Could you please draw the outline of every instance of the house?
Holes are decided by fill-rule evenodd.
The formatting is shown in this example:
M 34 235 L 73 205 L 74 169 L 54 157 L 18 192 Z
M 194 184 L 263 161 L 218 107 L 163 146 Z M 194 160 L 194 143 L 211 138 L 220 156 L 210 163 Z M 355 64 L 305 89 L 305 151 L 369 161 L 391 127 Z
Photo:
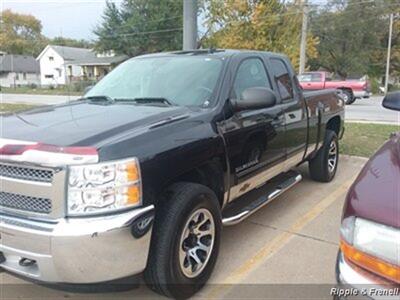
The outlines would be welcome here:
M 30 85 L 40 85 L 40 70 L 38 62 L 31 56 L 7 54 L 1 51 L 0 56 L 0 87 L 12 87 Z
M 127 59 L 127 56 L 117 56 L 112 52 L 104 54 L 97 54 L 93 49 L 89 49 L 54 45 L 48 45 L 39 55 L 37 59 L 40 65 L 41 76 L 40 81 L 43 86 L 55 85 L 64 85 L 71 82 L 83 80 L 88 81 L 96 81 L 100 79 L 118 64 Z

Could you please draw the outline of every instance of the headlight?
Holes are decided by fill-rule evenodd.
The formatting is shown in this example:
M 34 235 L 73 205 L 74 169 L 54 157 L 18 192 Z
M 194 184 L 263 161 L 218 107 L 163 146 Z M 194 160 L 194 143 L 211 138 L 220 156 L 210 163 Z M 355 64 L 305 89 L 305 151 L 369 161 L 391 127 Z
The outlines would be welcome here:
M 135 158 L 132 159 L 101 163 L 91 165 L 73 166 L 69 166 L 68 191 L 68 215 L 73 216 L 93 214 L 123 209 L 140 205 L 142 191 L 140 170 L 138 160 Z
M 342 239 L 341 248 L 344 255 L 353 262 L 380 275 L 396 282 L 400 282 L 400 230 L 392 227 L 359 218 L 350 217 L 343 220 L 341 228 L 341 235 Z
M 379 224 L 363 219 L 357 218 L 355 224 L 353 245 L 358 249 L 364 252 L 380 258 L 392 264 L 400 265 L 400 230 L 385 225 Z

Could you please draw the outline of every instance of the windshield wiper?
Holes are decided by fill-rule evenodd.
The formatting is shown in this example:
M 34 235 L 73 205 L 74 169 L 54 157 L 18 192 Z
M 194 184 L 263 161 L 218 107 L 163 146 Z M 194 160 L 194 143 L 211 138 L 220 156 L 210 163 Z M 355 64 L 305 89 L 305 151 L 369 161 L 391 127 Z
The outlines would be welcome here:
M 84 100 L 97 101 L 114 102 L 114 98 L 113 100 L 111 97 L 104 95 L 97 95 L 95 96 L 84 97 L 77 99 L 80 100 Z
M 118 98 L 114 99 L 115 101 L 122 102 L 133 102 L 139 104 L 152 104 L 152 103 L 168 105 L 169 106 L 176 106 L 176 104 L 169 100 L 165 98 L 159 97 L 140 97 L 136 98 Z

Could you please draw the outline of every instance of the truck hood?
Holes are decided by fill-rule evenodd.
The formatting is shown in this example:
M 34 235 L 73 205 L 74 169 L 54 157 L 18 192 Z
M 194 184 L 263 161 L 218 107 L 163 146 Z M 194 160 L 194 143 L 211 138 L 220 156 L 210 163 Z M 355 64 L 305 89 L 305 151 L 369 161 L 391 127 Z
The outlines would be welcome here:
M 190 108 L 171 106 L 172 107 L 127 104 L 125 103 L 96 103 L 85 101 L 78 101 L 60 105 L 48 106 L 17 114 L 2 116 L 0 120 L 1 128 L 1 137 L 8 139 L 37 142 L 59 146 L 98 146 L 115 136 L 121 135 L 128 131 L 137 130 L 144 130 L 183 119 L 189 116 L 191 112 Z
M 356 216 L 374 221 L 378 223 L 385 224 L 393 227 L 400 228 L 400 132 L 392 136 L 377 152 L 366 164 L 351 188 L 347 196 L 344 214 L 345 217 L 350 216 Z

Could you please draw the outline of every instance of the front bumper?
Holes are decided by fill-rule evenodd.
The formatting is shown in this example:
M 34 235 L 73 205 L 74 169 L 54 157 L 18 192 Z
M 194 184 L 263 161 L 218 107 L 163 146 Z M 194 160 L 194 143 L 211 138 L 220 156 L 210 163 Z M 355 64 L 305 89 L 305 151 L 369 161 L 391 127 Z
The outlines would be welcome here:
M 153 205 L 114 215 L 98 217 L 60 219 L 53 223 L 47 223 L 0 215 L 0 250 L 3 254 L 5 259 L 0 265 L 3 268 L 13 273 L 35 280 L 48 283 L 66 283 L 79 284 L 104 282 L 122 278 L 140 273 L 146 268 L 151 236 L 152 223 L 154 216 L 154 208 Z M 20 261 L 24 258 L 35 263 L 23 266 Z
M 343 254 L 339 250 L 336 266 L 336 278 L 339 288 L 346 289 L 355 289 L 359 291 L 357 295 L 352 298 L 356 299 L 360 299 L 360 297 L 364 297 L 366 299 L 382 299 L 389 300 L 394 299 L 398 300 L 400 289 L 392 283 L 365 270 L 346 261 Z M 340 297 L 340 299 L 352 299 L 351 295 L 350 297 Z

